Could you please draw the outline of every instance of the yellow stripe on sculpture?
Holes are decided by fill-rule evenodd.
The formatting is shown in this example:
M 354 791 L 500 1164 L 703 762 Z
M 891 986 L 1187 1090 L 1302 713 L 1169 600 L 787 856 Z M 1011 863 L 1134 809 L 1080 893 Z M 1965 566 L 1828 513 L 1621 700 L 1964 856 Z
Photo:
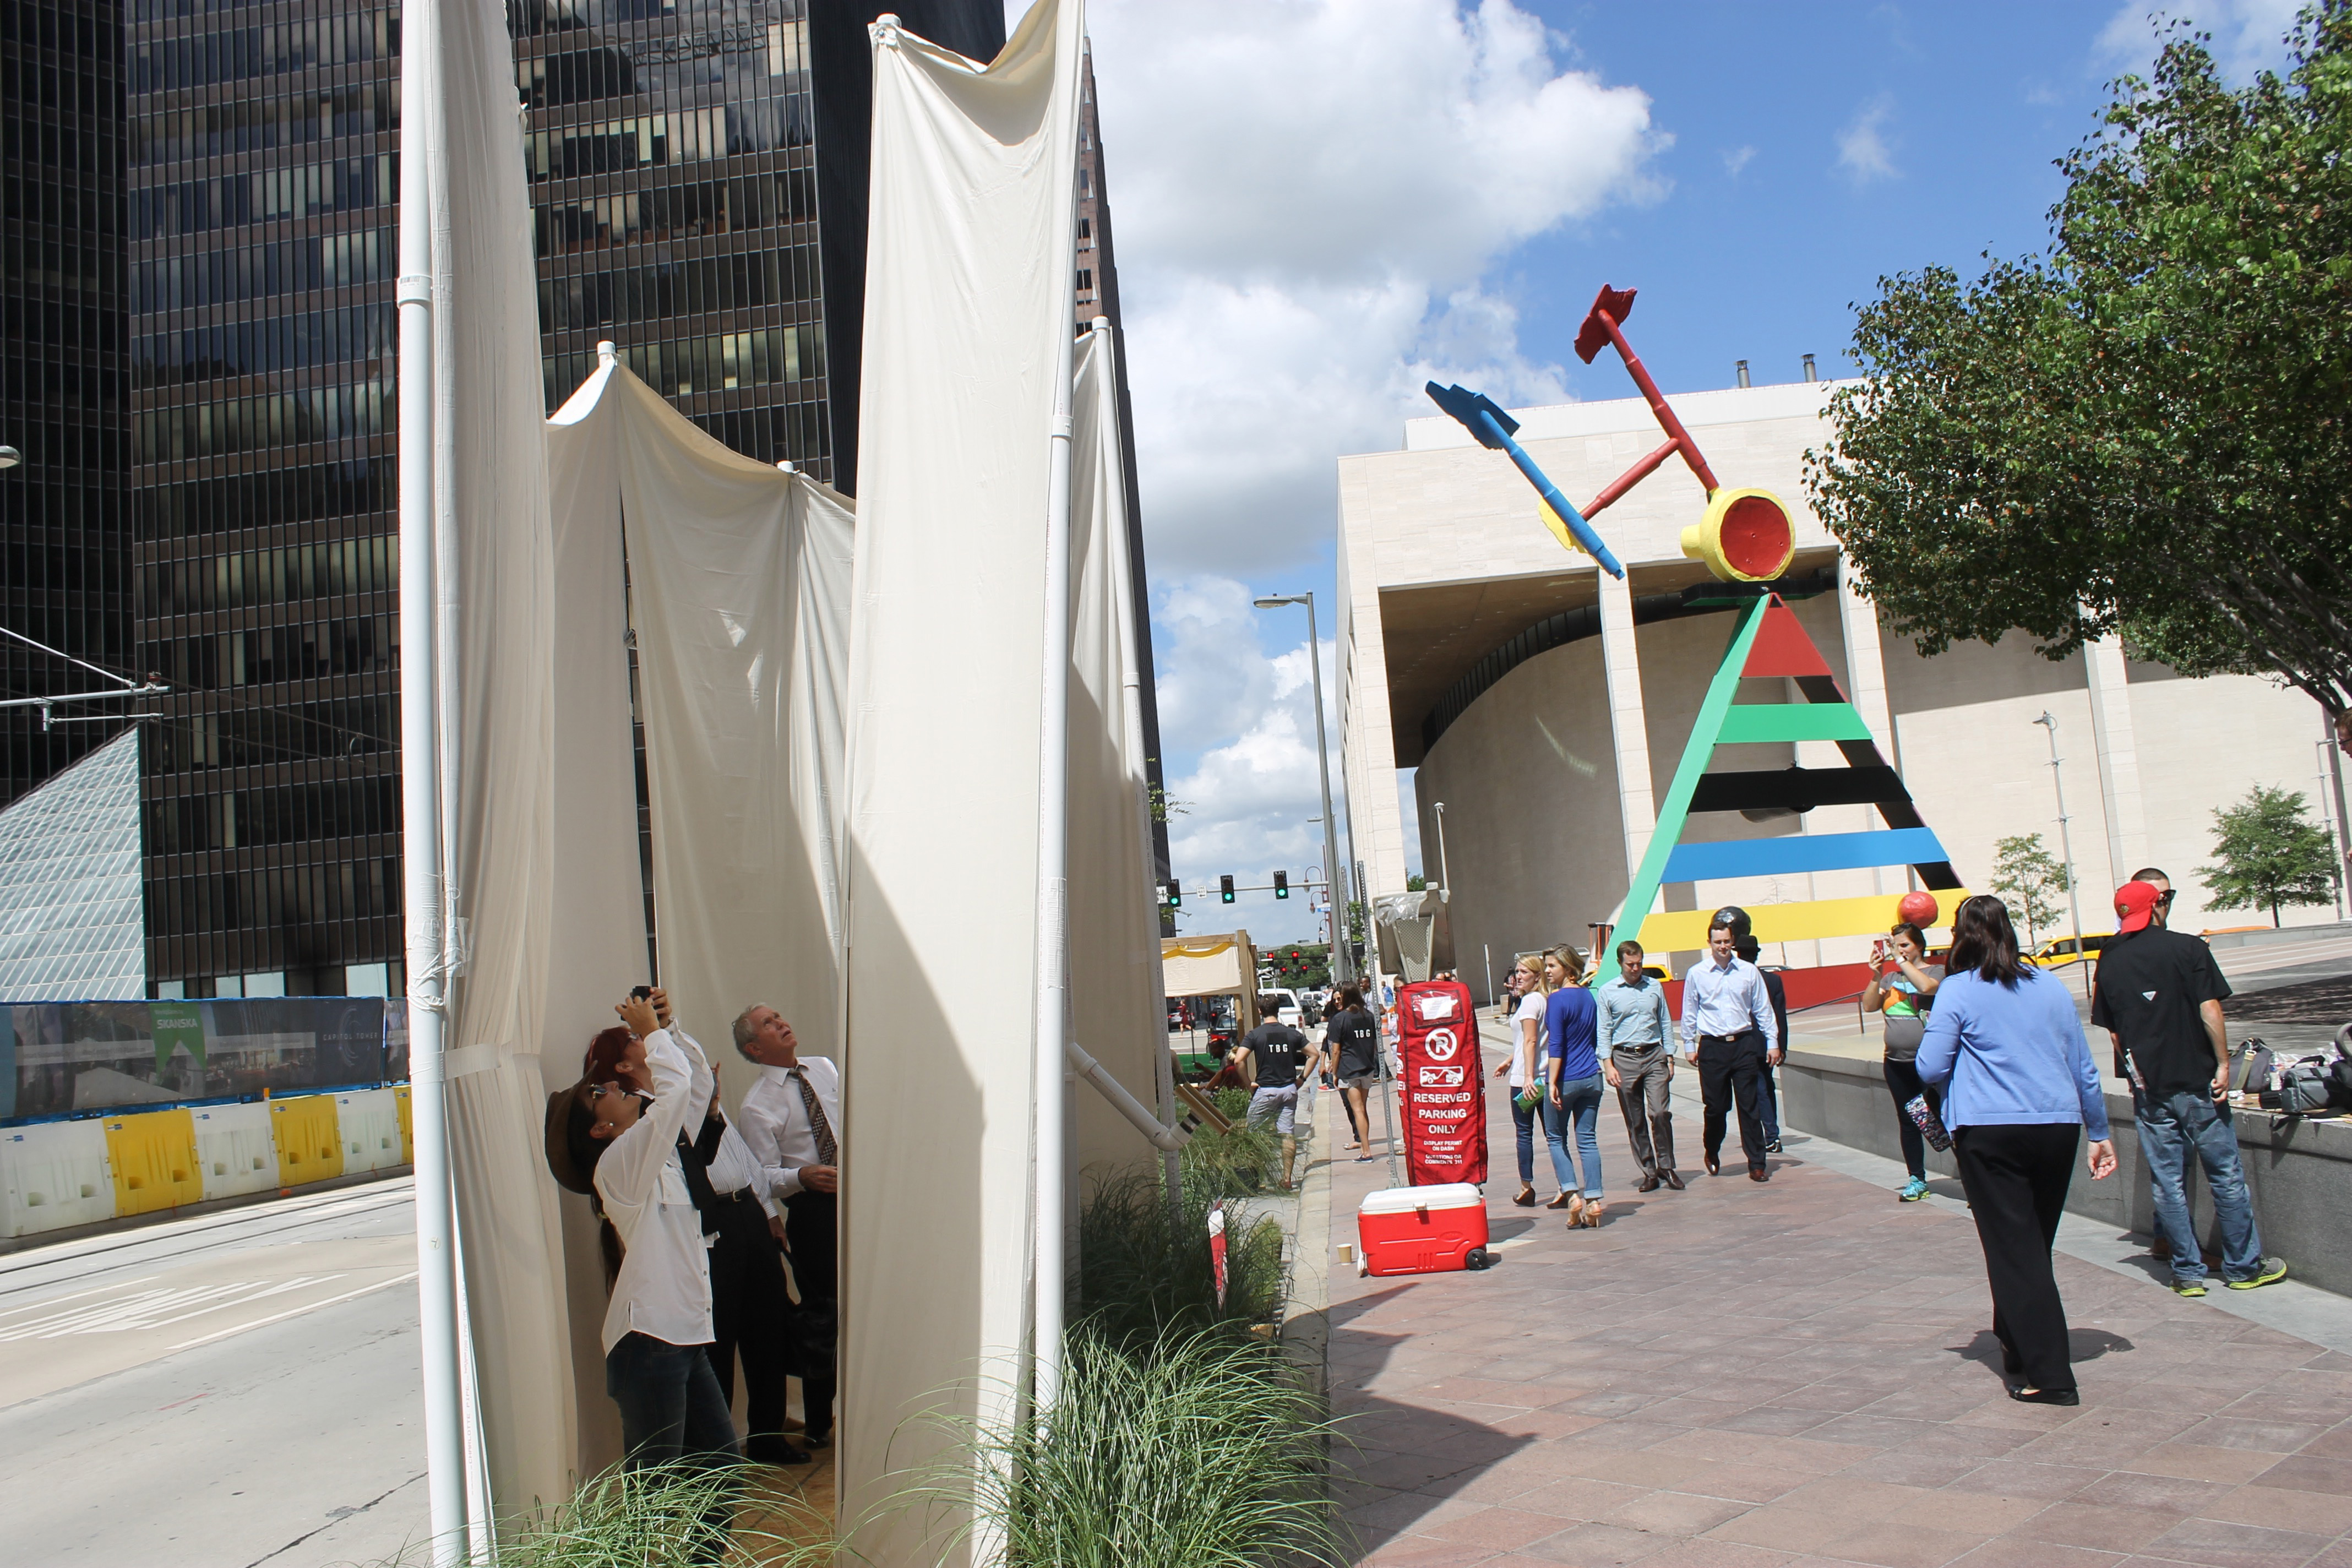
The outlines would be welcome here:
M 1754 937 L 1760 943 L 1885 934 L 1898 918 L 1897 906 L 1905 893 L 1779 904 L 1746 904 Z M 1706 929 L 1717 905 L 1699 910 L 1651 914 L 1643 922 L 1638 939 L 1646 953 L 1699 951 L 1706 946 Z M 1934 889 L 1933 893 L 1945 921 L 1969 894 L 1967 889 Z

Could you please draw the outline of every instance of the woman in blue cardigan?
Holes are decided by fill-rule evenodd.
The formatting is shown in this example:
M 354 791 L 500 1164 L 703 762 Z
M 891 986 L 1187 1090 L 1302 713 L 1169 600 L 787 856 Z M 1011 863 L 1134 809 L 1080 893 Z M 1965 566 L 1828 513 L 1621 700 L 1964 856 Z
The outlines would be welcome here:
M 2080 1403 L 2068 1350 L 2068 1328 L 2050 1258 L 2080 1136 L 2088 1130 L 2087 1165 L 2094 1179 L 2104 1179 L 2116 1168 L 2101 1081 L 2064 983 L 2021 963 L 2009 912 L 1999 899 L 1980 895 L 1963 901 L 1956 914 L 1953 942 L 1915 1066 L 1925 1083 L 1947 1086 L 1942 1110 L 1982 1246 L 1994 1307 L 1993 1330 L 2003 1350 L 2012 1399 L 2070 1406 Z

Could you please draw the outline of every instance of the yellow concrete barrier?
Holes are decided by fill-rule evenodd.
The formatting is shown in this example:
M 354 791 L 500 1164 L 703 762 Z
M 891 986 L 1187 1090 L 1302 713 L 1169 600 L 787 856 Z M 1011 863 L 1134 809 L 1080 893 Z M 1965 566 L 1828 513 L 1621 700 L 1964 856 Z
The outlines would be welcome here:
M 103 1119 L 105 1142 L 111 1173 L 115 1218 L 176 1207 L 202 1200 L 204 1188 L 191 1111 L 178 1109 Z
M 344 1161 L 333 1095 L 318 1095 L 270 1101 L 271 1123 L 282 1184 L 290 1186 L 331 1179 L 343 1173 Z

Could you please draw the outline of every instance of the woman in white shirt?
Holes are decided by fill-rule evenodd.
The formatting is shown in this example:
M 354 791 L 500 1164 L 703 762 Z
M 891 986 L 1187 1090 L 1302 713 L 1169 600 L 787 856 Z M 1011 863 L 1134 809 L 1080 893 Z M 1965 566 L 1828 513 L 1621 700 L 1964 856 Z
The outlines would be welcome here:
M 1549 987 L 1540 958 L 1533 955 L 1519 960 L 1510 982 L 1519 997 L 1510 1026 L 1513 1037 L 1508 1058 L 1495 1069 L 1495 1077 L 1506 1078 L 1512 1092 L 1510 1106 L 1516 1133 L 1517 1167 L 1521 1186 L 1513 1201 L 1520 1206 L 1533 1206 L 1537 1198 L 1533 1181 L 1535 1144 L 1543 1100 L 1543 1086 L 1538 1064 L 1542 1061 L 1542 1030 Z
M 651 1001 L 633 995 L 615 1009 L 641 1041 L 643 1066 L 633 1073 L 654 1086 L 649 1097 L 616 1080 L 593 1085 L 572 1113 L 569 1141 L 575 1165 L 591 1170 L 597 1199 L 622 1243 L 623 1255 L 602 1331 L 609 1394 L 619 1406 L 627 1466 L 635 1469 L 682 1459 L 711 1465 L 733 1464 L 740 1458 L 733 1423 L 707 1351 L 715 1339 L 708 1257 L 702 1224 L 688 1190 L 677 1148 L 679 1131 L 709 1104 L 715 1085 L 709 1064 L 691 1038 L 660 1027 Z

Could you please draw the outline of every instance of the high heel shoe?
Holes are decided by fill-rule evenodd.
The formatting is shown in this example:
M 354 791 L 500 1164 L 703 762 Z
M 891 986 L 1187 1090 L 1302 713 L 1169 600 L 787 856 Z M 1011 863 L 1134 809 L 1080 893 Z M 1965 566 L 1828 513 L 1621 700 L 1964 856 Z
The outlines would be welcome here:
M 1605 1209 L 1605 1205 L 1602 1199 L 1594 1198 L 1586 1200 L 1581 1211 L 1581 1222 L 1586 1228 L 1598 1228 L 1601 1223 Z
M 1585 1201 L 1580 1194 L 1570 1194 L 1566 1224 L 1569 1228 L 1576 1228 L 1584 1223 Z
M 1571 1201 L 1571 1194 L 1564 1190 L 1557 1194 L 1545 1205 L 1548 1209 L 1556 1210 L 1569 1207 Z
M 1518 1206 L 1532 1206 L 1536 1201 L 1536 1187 L 1530 1183 L 1523 1183 L 1519 1192 L 1512 1201 Z

